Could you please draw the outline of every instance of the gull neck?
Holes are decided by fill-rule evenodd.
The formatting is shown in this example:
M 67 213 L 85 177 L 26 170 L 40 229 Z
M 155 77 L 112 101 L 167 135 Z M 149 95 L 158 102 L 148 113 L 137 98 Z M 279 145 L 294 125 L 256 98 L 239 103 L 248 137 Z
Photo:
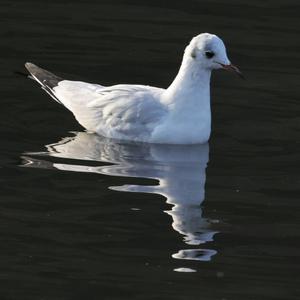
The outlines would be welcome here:
M 210 84 L 211 70 L 202 67 L 201 63 L 196 61 L 191 56 L 186 53 L 183 58 L 181 66 L 177 75 L 172 83 L 165 92 L 164 98 L 164 102 L 171 108 L 173 107 L 190 106 L 192 107 L 205 106 L 209 105 L 210 99 Z

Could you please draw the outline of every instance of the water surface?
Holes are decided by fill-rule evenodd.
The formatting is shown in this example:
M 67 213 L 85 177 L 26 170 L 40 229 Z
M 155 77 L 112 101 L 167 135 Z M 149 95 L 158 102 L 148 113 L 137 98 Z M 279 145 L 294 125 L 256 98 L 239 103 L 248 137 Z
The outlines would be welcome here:
M 1 152 L 0 169 L 1 191 L 0 204 L 1 212 L 0 233 L 1 285 L 0 294 L 2 299 L 251 299 L 259 300 L 299 299 L 299 166 L 299 46 L 299 5 L 297 1 L 253 1 L 248 3 L 237 1 L 106 1 L 53 1 L 46 3 L 31 0 L 10 2 L 3 0 L 0 16 L 1 54 Z M 240 66 L 248 80 L 242 81 L 231 74 L 220 71 L 212 75 L 213 132 L 209 145 L 175 146 L 136 144 L 113 141 L 83 132 L 70 113 L 53 101 L 32 82 L 13 73 L 22 70 L 24 61 L 31 61 L 55 72 L 62 77 L 106 84 L 136 83 L 167 87 L 177 72 L 184 47 L 193 35 L 207 31 L 220 35 L 226 43 L 231 61 Z

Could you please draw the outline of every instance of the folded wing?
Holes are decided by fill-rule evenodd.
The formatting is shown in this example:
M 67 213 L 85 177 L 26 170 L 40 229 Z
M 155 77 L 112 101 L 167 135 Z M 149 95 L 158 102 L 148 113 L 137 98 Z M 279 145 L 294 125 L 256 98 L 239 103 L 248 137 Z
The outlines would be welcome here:
M 141 141 L 147 140 L 151 134 L 153 129 L 167 112 L 163 104 L 157 100 L 159 95 L 165 90 L 153 87 L 138 85 L 117 85 L 109 87 L 105 87 L 98 85 L 81 82 L 71 81 L 63 81 L 59 82 L 58 86 L 53 89 L 56 96 L 68 109 L 72 111 L 79 123 L 89 130 L 111 138 L 126 139 Z

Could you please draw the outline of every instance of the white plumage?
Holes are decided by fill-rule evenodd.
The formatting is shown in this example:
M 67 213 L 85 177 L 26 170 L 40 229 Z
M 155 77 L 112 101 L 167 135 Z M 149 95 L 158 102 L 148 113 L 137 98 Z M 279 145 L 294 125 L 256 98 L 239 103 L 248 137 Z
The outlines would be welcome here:
M 154 143 L 187 144 L 204 143 L 209 139 L 211 128 L 210 93 L 209 87 L 211 71 L 220 68 L 231 69 L 239 73 L 237 68 L 231 65 L 227 57 L 226 50 L 222 40 L 215 35 L 206 33 L 195 36 L 186 48 L 181 67 L 175 79 L 169 88 L 165 89 L 148 86 L 139 85 L 121 84 L 108 87 L 84 82 L 64 80 L 30 63 L 26 63 L 26 67 L 32 75 L 52 97 L 62 104 L 72 112 L 79 123 L 88 130 L 110 138 Z

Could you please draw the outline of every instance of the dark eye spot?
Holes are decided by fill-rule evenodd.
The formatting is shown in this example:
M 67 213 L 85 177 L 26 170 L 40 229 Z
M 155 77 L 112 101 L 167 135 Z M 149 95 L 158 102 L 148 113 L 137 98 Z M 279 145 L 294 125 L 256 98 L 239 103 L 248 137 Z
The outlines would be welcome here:
M 205 53 L 206 57 L 210 59 L 211 58 L 215 55 L 214 52 L 210 51 L 206 51 Z

